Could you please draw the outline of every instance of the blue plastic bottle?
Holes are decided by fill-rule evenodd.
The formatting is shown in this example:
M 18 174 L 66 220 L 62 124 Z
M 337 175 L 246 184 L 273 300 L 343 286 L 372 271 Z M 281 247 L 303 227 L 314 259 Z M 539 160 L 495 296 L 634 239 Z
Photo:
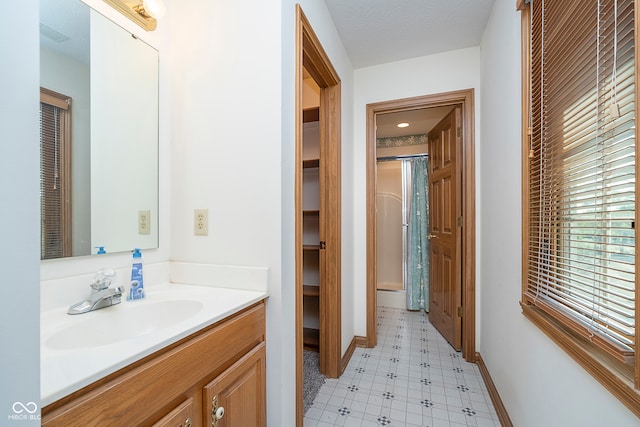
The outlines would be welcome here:
M 131 283 L 129 296 L 128 300 L 133 300 L 140 299 L 144 298 L 143 273 L 143 265 L 142 254 L 137 247 L 133 252 L 131 272 Z

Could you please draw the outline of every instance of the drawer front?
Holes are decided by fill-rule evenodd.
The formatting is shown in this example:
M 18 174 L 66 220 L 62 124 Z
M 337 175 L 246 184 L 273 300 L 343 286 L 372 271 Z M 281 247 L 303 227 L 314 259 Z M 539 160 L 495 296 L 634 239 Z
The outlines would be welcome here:
M 260 303 L 202 332 L 196 334 L 168 350 L 162 350 L 148 357 L 145 362 L 132 369 L 125 368 L 121 374 L 117 373 L 97 387 L 88 386 L 86 393 L 75 393 L 76 397 L 61 405 L 54 403 L 51 412 L 47 407 L 43 408 L 42 426 L 65 426 L 80 425 L 84 426 L 147 425 L 158 419 L 157 414 L 179 399 L 188 397 L 188 391 L 198 384 L 221 373 L 257 345 L 264 341 L 265 331 L 265 314 L 264 303 Z

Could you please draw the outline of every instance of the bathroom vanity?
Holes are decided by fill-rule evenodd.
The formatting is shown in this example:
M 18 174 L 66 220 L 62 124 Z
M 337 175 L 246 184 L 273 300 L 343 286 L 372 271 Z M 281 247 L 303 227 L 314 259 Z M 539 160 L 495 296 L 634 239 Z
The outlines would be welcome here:
M 42 426 L 195 426 L 266 426 L 265 393 L 265 293 L 173 284 L 149 292 L 146 301 L 127 302 L 85 315 L 60 317 L 59 312 L 43 314 L 42 360 L 43 395 Z M 136 315 L 150 320 L 151 324 L 133 334 L 125 332 L 136 329 Z M 117 319 L 134 323 L 125 331 Z M 103 331 L 91 331 L 97 324 L 106 325 Z M 111 328 L 123 332 L 119 335 L 110 335 Z M 173 319 L 173 312 L 183 313 L 182 318 Z M 89 344 L 82 344 L 84 329 Z M 69 334 L 74 334 L 78 340 L 69 340 Z

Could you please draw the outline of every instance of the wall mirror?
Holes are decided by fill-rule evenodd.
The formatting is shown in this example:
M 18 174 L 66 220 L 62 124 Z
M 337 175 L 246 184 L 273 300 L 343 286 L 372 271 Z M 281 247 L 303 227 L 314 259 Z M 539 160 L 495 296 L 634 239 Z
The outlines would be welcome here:
M 41 102 L 40 106 L 41 188 L 41 259 L 47 259 L 126 251 L 136 248 L 158 248 L 158 52 L 154 49 L 79 0 L 40 0 L 40 68 Z

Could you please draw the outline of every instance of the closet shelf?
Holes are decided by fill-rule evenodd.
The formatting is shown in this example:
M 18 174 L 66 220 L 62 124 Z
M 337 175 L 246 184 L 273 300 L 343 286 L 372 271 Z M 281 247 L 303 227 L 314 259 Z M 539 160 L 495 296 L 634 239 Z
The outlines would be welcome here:
M 313 108 L 304 109 L 303 112 L 303 123 L 315 122 L 319 121 L 319 107 L 311 107 Z
M 306 159 L 308 160 L 303 160 L 303 167 L 304 169 L 313 168 L 318 168 L 319 166 L 320 160 L 318 159 Z
M 318 210 L 303 210 L 303 217 L 319 217 L 320 211 Z
M 320 294 L 320 287 L 317 285 L 303 285 L 303 296 L 309 296 L 318 297 Z
M 320 250 L 320 246 L 318 243 L 317 245 L 313 244 L 314 245 L 308 244 L 304 244 L 303 247 L 303 251 L 318 251 Z
M 318 352 L 319 350 L 319 336 L 320 334 L 318 329 L 304 328 L 303 331 L 303 339 L 304 349 L 313 351 Z

